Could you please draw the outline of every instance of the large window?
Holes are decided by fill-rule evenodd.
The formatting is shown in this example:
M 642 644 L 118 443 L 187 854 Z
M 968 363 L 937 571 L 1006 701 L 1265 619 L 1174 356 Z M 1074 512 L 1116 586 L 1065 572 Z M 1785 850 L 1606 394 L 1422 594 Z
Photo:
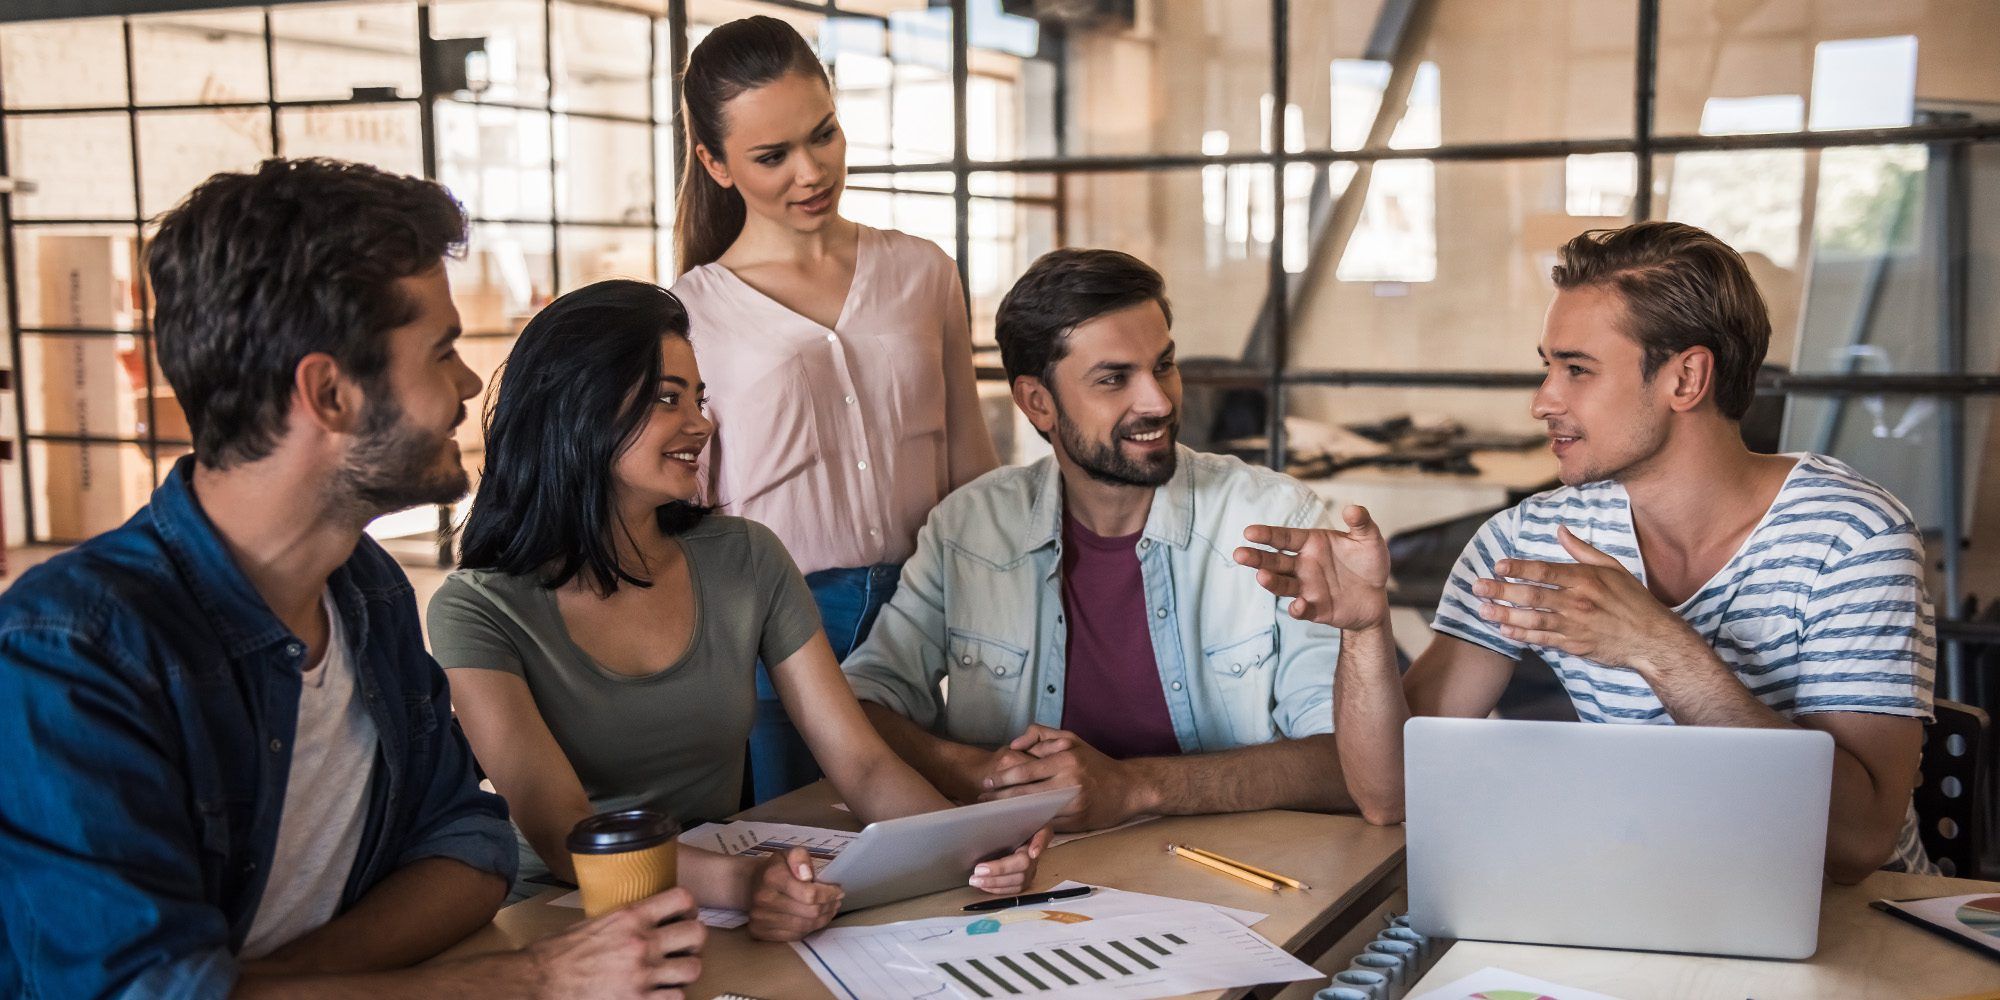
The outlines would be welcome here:
M 2000 386 L 2000 300 L 1984 276 L 2000 265 L 2000 78 L 2000 4 L 1807 0 L 1723 4 L 1632 0 L 389 0 L 247 6 L 218 2 L 216 11 L 0 25 L 0 120 L 7 175 L 33 186 L 4 199 L 10 364 L 20 375 L 4 433 L 27 441 L 8 480 L 10 530 L 34 539 L 75 538 L 117 522 L 186 446 L 187 431 L 153 364 L 138 247 L 149 219 L 205 174 L 275 154 L 326 153 L 438 176 L 476 216 L 470 255 L 452 271 L 476 366 L 490 374 L 526 317 L 556 293 L 611 274 L 671 281 L 674 67 L 714 24 L 765 13 L 796 24 L 827 63 L 851 145 L 850 215 L 936 240 L 964 272 L 996 439 L 1018 461 L 1044 446 L 1013 419 L 990 340 L 997 301 L 1037 253 L 1069 243 L 1121 247 L 1166 273 L 1188 372 L 1187 440 L 1289 467 L 1332 497 L 1392 498 L 1406 528 L 1500 503 L 1553 477 L 1525 409 L 1555 247 L 1582 230 L 1662 217 L 1706 226 L 1747 255 L 1777 329 L 1751 431 L 1772 447 L 1828 451 L 1895 490 L 1926 528 L 1945 648 L 1941 694 L 1985 701 L 1960 644 L 2000 632 L 1969 623 L 1968 601 L 2000 595 L 2000 442 L 1987 405 Z

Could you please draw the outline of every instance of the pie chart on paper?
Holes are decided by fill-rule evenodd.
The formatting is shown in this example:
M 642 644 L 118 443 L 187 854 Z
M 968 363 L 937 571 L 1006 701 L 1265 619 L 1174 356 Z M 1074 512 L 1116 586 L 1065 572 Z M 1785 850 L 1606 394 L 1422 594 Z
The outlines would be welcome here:
M 1994 937 L 2000 937 L 2000 896 L 1991 896 L 1971 900 L 1961 905 L 1956 912 L 1957 919 L 1971 929 L 1980 933 Z

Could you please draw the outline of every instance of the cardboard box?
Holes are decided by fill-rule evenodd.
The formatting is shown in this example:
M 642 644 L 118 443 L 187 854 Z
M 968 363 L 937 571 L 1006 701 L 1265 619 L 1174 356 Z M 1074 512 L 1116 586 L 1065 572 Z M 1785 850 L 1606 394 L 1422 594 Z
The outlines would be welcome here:
M 150 495 L 150 465 L 133 446 L 83 446 L 50 442 L 43 469 L 49 538 L 61 541 L 79 541 L 121 524 Z M 38 280 L 44 325 L 63 327 L 114 328 L 130 326 L 134 266 L 132 240 L 108 235 L 48 235 L 38 238 Z M 106 335 L 42 339 L 38 366 L 45 425 L 60 433 L 109 437 L 130 435 L 135 422 L 133 394 L 122 366 L 117 338 Z M 146 491 L 133 495 L 138 484 L 143 481 Z

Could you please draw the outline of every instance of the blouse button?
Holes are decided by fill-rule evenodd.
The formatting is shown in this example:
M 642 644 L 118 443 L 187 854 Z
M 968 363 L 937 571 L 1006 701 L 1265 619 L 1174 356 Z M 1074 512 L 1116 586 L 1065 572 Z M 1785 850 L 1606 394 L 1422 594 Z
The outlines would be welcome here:
M 973 660 L 971 655 L 968 654 L 961 657 L 961 664 L 970 666 Z
M 269 741 L 268 747 L 270 752 L 275 753 L 281 752 L 283 748 L 283 744 L 280 739 L 274 738 Z
M 1168 616 L 1168 611 L 1163 607 L 1156 610 L 1156 617 L 1163 619 Z
M 856 464 L 858 470 L 864 471 L 869 467 L 864 459 L 856 462 Z
M 837 337 L 835 333 L 830 332 L 826 334 L 826 341 L 833 342 L 837 341 Z
M 1172 690 L 1178 691 L 1182 689 L 1182 683 L 1179 681 L 1175 681 L 1171 683 Z
M 1241 663 L 1233 665 L 1232 669 L 1232 673 L 1236 675 L 1241 675 L 1245 669 Z
M 849 394 L 844 397 L 844 402 L 849 405 L 854 405 L 856 402 L 856 396 Z
M 1003 665 L 997 665 L 992 668 L 996 676 L 1005 676 L 1007 672 L 1007 668 Z

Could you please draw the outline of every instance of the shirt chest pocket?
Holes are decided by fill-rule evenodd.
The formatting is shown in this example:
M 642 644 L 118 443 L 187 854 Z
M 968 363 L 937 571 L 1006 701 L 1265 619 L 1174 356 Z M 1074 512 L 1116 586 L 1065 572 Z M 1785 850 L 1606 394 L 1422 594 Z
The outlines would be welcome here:
M 1027 669 L 1028 651 L 1023 647 L 961 629 L 949 629 L 947 647 L 948 661 L 945 720 L 951 738 L 976 745 L 998 746 L 1018 735 L 1015 717 L 1020 710 L 1020 695 Z
M 1771 667 L 1766 664 L 1783 664 L 1796 672 L 1800 630 L 1791 618 L 1779 614 L 1724 621 L 1718 628 L 1712 644 L 1718 655 L 1748 684 L 1755 689 L 1763 679 L 1787 667 Z
M 1271 695 L 1275 665 L 1276 635 L 1274 628 L 1266 628 L 1250 634 L 1204 646 L 1203 655 L 1210 687 L 1218 703 L 1211 707 L 1226 719 L 1229 733 L 1237 746 L 1265 742 L 1275 735 L 1271 714 Z

